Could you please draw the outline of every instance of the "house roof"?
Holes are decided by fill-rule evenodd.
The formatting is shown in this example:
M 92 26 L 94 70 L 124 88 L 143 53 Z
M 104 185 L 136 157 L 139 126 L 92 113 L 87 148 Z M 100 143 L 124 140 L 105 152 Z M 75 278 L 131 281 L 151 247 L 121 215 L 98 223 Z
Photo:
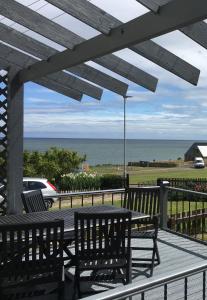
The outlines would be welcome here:
M 207 157 L 207 145 L 205 146 L 197 145 L 199 146 L 197 146 L 200 152 L 203 157 Z

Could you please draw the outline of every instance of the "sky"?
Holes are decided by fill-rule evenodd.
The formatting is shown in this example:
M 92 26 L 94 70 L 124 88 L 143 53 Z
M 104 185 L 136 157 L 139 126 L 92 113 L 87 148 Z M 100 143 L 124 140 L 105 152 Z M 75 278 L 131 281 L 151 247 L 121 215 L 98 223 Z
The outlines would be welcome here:
M 194 86 L 188 83 L 137 54 L 128 49 L 116 52 L 116 55 L 154 76 L 159 79 L 156 93 L 151 92 L 92 62 L 87 63 L 125 82 L 129 85 L 127 94 L 133 97 L 127 99 L 126 108 L 126 137 L 134 139 L 175 139 L 198 140 L 207 140 L 207 97 L 206 93 L 207 73 L 207 51 L 180 32 L 176 31 L 154 39 L 157 43 L 201 70 L 198 86 Z M 96 100 L 84 95 L 81 102 L 69 98 L 30 82 L 25 85 L 24 136 L 29 137 L 98 138 L 123 138 L 123 98 L 118 95 L 107 90 L 104 91 L 101 101 Z M 99 34 L 97 31 L 57 9 L 43 0 L 17 0 L 21 3 L 52 19 L 56 22 L 87 39 Z M 91 0 L 90 2 L 96 5 L 122 21 L 126 22 L 149 11 L 135 0 Z M 6 19 L 0 18 L 1 22 L 12 26 L 16 29 L 53 46 L 59 50 L 64 50 L 60 46 Z

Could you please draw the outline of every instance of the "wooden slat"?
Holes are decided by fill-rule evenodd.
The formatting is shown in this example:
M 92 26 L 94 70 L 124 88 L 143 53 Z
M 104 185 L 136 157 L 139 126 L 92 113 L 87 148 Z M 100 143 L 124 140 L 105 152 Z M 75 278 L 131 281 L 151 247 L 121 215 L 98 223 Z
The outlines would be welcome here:
M 200 70 L 195 67 L 194 67 L 189 63 L 183 60 L 169 51 L 159 46 L 159 45 L 152 41 L 146 41 L 144 42 L 139 44 L 131 47 L 132 50 L 137 53 L 150 60 L 167 70 L 181 78 L 194 85 L 197 85 L 200 73 Z
M 134 19 L 116 28 L 112 29 L 109 36 L 99 35 L 76 46 L 72 53 L 70 50 L 66 50 L 53 56 L 48 60 L 39 62 L 27 69 L 21 71 L 19 74 L 19 79 L 25 82 L 33 79 L 39 76 L 47 75 L 65 68 L 71 67 L 92 59 L 103 56 L 109 53 L 120 50 L 126 47 L 129 47 L 137 43 L 145 41 L 178 29 L 191 24 L 202 20 L 207 17 L 207 2 L 203 0 L 196 0 L 196 4 L 194 0 L 175 0 L 167 4 L 163 7 L 158 16 L 150 12 L 140 17 Z M 186 7 L 190 8 L 186 11 Z
M 90 96 L 99 100 L 100 99 L 102 94 L 102 90 L 99 88 L 94 86 L 67 73 L 63 72 L 58 72 L 55 74 L 51 74 L 46 77 L 52 80 L 56 81 L 60 84 L 70 88 L 86 94 Z M 38 61 L 34 58 L 28 55 L 2 44 L 0 44 L 0 50 L 1 48 L 0 55 L 1 57 L 6 59 L 10 64 L 18 65 L 20 68 L 24 68 L 29 66 Z
M 44 78 L 34 80 L 34 83 L 36 83 L 54 91 L 64 95 L 68 97 L 70 97 L 76 100 L 81 101 L 82 97 L 82 93 L 76 90 L 69 88 L 68 87 L 58 83 L 56 80 L 53 80 L 49 78 L 45 77 L 42 77 Z
M 36 80 L 32 81 L 34 82 L 45 87 L 50 89 L 54 91 L 62 94 L 66 96 L 74 99 L 80 101 L 82 97 L 82 93 L 76 90 L 68 88 L 62 85 L 56 81 L 50 79 L 46 77 L 43 77 L 43 78 Z M 3 69 L 7 69 L 11 66 L 11 62 L 6 60 L 5 59 L 3 55 L 1 57 L 2 50 L 1 52 L 2 48 L 0 44 L 0 68 Z M 13 67 L 14 67 L 18 70 L 17 71 L 21 69 L 21 67 L 16 65 L 12 63 Z
M 199 72 L 200 71 L 180 58 L 164 48 L 160 46 L 152 41 L 147 41 L 129 48 L 139 54 L 150 60 L 158 65 L 183 79 L 193 84 L 196 84 L 198 80 Z M 53 4 L 72 15 L 76 16 L 79 20 L 83 21 L 100 32 L 106 33 L 104 28 L 102 31 L 102 24 L 108 23 L 108 33 L 111 28 L 114 28 L 121 25 L 123 23 L 117 19 L 109 14 L 104 12 L 93 4 L 87 1 L 83 0 L 73 0 L 77 5 L 68 5 L 68 1 L 64 0 L 51 0 L 47 2 L 49 2 Z M 154 9 L 154 5 L 160 6 L 170 1 L 168 0 L 141 0 L 142 4 L 148 4 L 148 8 Z M 82 7 L 79 12 L 78 7 Z M 93 15 L 97 16 L 95 18 L 91 17 Z
M 6 3 L 4 0 L 0 0 L 1 10 L 1 14 L 10 19 L 40 34 L 69 49 L 73 49 L 77 45 L 83 42 L 84 40 L 83 38 L 43 16 L 28 8 L 15 1 L 9 0 Z M 124 77 L 126 77 L 126 73 L 128 79 L 152 91 L 155 91 L 157 83 L 157 78 L 148 74 L 142 70 L 111 54 L 107 55 L 107 59 L 103 58 L 103 62 L 101 58 L 97 59 L 99 60 L 94 59 L 94 61 L 98 63 Z M 130 74 L 133 73 L 133 76 Z
M 138 2 L 145 6 L 145 7 L 149 9 L 155 13 L 157 13 L 159 10 L 160 6 L 153 0 L 135 0 Z
M 107 13 L 95 6 L 93 10 L 91 10 L 91 4 L 89 1 L 79 0 L 69 0 L 71 1 L 65 0 L 48 0 L 49 3 L 57 7 L 67 13 L 68 13 L 74 17 L 91 26 L 91 22 L 93 22 L 97 24 L 97 28 L 96 29 L 105 34 L 109 34 L 111 27 L 110 22 L 110 18 L 107 18 Z
M 183 28 L 179 30 L 193 40 L 206 49 L 207 49 L 207 25 L 205 22 L 201 21 Z
M 201 21 L 196 23 L 185 27 L 180 29 L 181 33 L 182 32 L 194 41 L 198 43 L 200 45 L 207 49 L 207 24 L 203 21 Z M 152 11 L 154 11 L 154 3 L 160 7 L 172 1 L 173 0 L 152 0 L 154 1 L 148 0 L 136 0 L 139 2 L 144 5 L 143 1 L 144 2 L 147 2 L 148 6 L 148 8 Z
M 13 46 L 24 51 L 41 59 L 46 59 L 51 56 L 58 52 L 53 48 L 42 43 L 30 37 L 25 35 L 6 25 L 0 23 L 0 39 L 4 42 L 8 43 Z M 128 88 L 127 84 L 108 75 L 86 64 L 82 64 L 69 69 L 68 71 L 86 79 L 95 83 L 122 96 L 126 94 Z

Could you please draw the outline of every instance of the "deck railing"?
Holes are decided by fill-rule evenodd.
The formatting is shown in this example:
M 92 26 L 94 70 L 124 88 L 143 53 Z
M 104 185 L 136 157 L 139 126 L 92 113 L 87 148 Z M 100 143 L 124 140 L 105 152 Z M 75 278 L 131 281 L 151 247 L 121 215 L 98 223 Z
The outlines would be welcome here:
M 70 208 L 80 206 L 90 206 L 104 204 L 120 206 L 122 205 L 123 198 L 125 190 L 126 189 L 122 188 L 120 189 L 116 189 L 100 190 L 94 191 L 78 192 L 74 192 L 58 194 L 58 199 L 53 205 L 53 209 L 55 209 Z M 48 196 L 44 198 L 51 198 L 51 196 Z
M 187 190 L 185 189 L 166 186 L 165 188 L 168 193 L 168 210 L 167 208 L 168 220 L 167 227 L 177 232 L 188 235 L 197 239 L 203 240 L 207 240 L 207 195 L 206 193 Z
M 170 187 L 166 181 L 160 187 L 160 220 L 161 228 L 167 229 L 168 228 L 176 232 L 191 236 L 197 239 L 205 241 L 207 240 L 207 194 L 202 192 L 198 192 L 180 188 Z M 58 202 L 56 201 L 51 209 L 58 209 L 74 207 L 99 205 L 103 204 L 112 205 L 116 205 L 117 207 L 121 207 L 123 202 L 125 189 L 115 189 L 80 192 L 76 192 L 59 194 Z M 144 194 L 144 188 L 140 187 L 143 191 Z M 145 188 L 149 190 L 149 186 Z
M 161 277 L 161 278 L 152 280 L 144 284 L 137 282 L 123 286 L 98 294 L 98 300 L 105 300 L 134 299 L 138 300 L 153 299 L 165 300 L 174 298 L 174 300 L 179 299 L 187 300 L 188 299 L 195 299 L 192 295 L 196 296 L 196 299 L 205 300 L 207 295 L 206 280 L 207 264 L 204 263 L 195 268 L 190 268 L 186 271 L 177 273 L 172 276 Z M 97 300 L 97 295 L 84 298 L 86 300 Z M 189 282 L 193 282 L 196 284 L 189 284 Z

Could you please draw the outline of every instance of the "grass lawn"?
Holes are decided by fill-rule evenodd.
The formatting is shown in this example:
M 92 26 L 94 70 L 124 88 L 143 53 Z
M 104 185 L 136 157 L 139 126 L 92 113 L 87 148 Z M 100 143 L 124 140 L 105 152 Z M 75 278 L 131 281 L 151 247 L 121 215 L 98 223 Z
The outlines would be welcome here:
M 129 173 L 130 179 L 130 184 L 132 184 L 150 182 L 156 181 L 158 177 L 181 178 L 207 178 L 207 168 L 201 169 L 195 169 L 190 166 L 185 165 L 182 163 L 179 167 L 167 168 L 144 167 L 127 167 L 127 173 Z M 100 174 L 117 174 L 122 175 L 123 173 L 123 168 L 124 167 L 120 166 L 104 165 L 106 166 L 101 166 L 91 167 L 90 171 Z

